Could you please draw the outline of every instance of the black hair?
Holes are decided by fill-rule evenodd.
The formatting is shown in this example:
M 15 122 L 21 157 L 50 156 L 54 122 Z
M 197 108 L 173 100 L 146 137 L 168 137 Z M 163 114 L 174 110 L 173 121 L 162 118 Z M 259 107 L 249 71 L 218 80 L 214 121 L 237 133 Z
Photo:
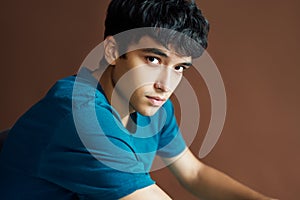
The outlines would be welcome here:
M 193 57 L 198 57 L 202 54 L 203 50 L 207 48 L 207 40 L 209 28 L 209 24 L 194 1 L 186 0 L 112 0 L 108 8 L 105 23 L 104 39 L 108 36 L 114 36 L 119 33 L 133 29 L 148 27 L 153 27 L 153 31 L 145 33 L 151 36 L 166 47 L 170 44 L 174 45 L 176 50 L 181 54 L 185 55 L 189 55 Z M 140 36 L 128 36 L 127 44 L 134 39 L 139 39 Z

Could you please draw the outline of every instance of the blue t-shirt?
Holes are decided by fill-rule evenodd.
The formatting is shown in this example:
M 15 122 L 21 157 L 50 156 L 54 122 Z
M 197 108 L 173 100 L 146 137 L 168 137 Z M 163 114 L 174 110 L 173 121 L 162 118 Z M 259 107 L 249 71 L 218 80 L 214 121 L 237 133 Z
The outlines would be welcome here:
M 186 147 L 178 128 L 174 114 L 172 103 L 168 101 L 162 106 L 154 116 L 147 117 L 137 113 L 131 113 L 130 120 L 132 125 L 129 130 L 122 125 L 120 117 L 113 107 L 108 102 L 101 87 L 88 69 L 82 68 L 78 74 L 58 81 L 49 91 L 47 95 L 25 113 L 16 123 L 11 130 L 0 155 L 0 200 L 34 200 L 39 199 L 48 200 L 67 200 L 71 199 L 100 200 L 118 199 L 131 193 L 138 189 L 148 186 L 154 183 L 149 174 L 150 169 L 155 155 L 166 157 L 173 157 L 182 152 Z

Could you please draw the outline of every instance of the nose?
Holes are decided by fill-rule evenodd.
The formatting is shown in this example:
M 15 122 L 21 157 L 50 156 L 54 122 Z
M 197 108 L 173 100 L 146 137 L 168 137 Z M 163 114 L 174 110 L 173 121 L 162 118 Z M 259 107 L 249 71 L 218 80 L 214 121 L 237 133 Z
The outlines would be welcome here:
M 171 90 L 163 84 L 162 84 L 159 82 L 155 82 L 154 85 L 155 89 L 162 92 L 167 92 Z
M 164 67 L 159 74 L 157 79 L 156 80 L 154 84 L 154 88 L 157 90 L 164 92 L 168 92 L 172 90 L 171 84 L 172 84 L 171 78 L 172 74 L 170 69 L 168 67 Z

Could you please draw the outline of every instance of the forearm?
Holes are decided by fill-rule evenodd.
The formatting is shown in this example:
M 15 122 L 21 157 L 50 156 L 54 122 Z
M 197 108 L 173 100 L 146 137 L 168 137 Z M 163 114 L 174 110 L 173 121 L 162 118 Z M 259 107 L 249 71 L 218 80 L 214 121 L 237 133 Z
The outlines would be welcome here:
M 154 200 L 152 199 L 159 200 L 171 200 L 171 198 L 162 190 L 155 184 L 152 185 L 138 190 L 120 199 L 121 200 L 141 200 L 139 199 L 148 200 Z
M 234 180 L 225 174 L 206 165 L 203 165 L 201 169 L 197 174 L 197 176 L 191 182 L 183 184 L 188 190 L 197 196 L 205 199 L 222 200 L 227 200 L 225 199 L 232 200 L 266 200 L 271 199 Z

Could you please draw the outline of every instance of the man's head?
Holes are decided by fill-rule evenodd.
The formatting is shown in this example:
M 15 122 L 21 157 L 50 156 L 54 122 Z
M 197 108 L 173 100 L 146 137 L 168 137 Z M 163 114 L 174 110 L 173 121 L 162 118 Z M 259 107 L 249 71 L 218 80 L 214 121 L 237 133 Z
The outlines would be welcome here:
M 104 37 L 110 36 L 114 36 L 122 32 L 137 28 L 148 27 L 153 27 L 153 31 L 145 33 L 140 33 L 140 35 L 128 35 L 126 41 L 115 38 L 121 51 L 125 51 L 130 42 L 137 42 L 140 38 L 146 34 L 150 36 L 166 47 L 171 46 L 179 53 L 186 56 L 198 57 L 202 54 L 203 50 L 207 48 L 207 39 L 209 28 L 208 21 L 203 16 L 201 12 L 193 1 L 187 0 L 112 0 L 108 8 L 105 24 L 105 30 Z M 157 28 L 163 28 L 164 32 L 160 29 L 158 32 Z M 176 33 L 182 33 L 179 35 Z
M 136 111 L 144 115 L 151 116 L 163 105 L 173 92 L 181 80 L 183 71 L 192 65 L 192 58 L 199 57 L 207 46 L 207 37 L 209 26 L 207 20 L 202 16 L 201 12 L 193 2 L 186 0 L 112 0 L 107 12 L 104 47 L 104 54 L 105 60 L 110 66 L 106 74 L 106 81 L 102 82 L 107 96 L 111 99 L 110 102 L 117 109 L 119 113 L 127 113 L 129 104 L 129 112 Z

